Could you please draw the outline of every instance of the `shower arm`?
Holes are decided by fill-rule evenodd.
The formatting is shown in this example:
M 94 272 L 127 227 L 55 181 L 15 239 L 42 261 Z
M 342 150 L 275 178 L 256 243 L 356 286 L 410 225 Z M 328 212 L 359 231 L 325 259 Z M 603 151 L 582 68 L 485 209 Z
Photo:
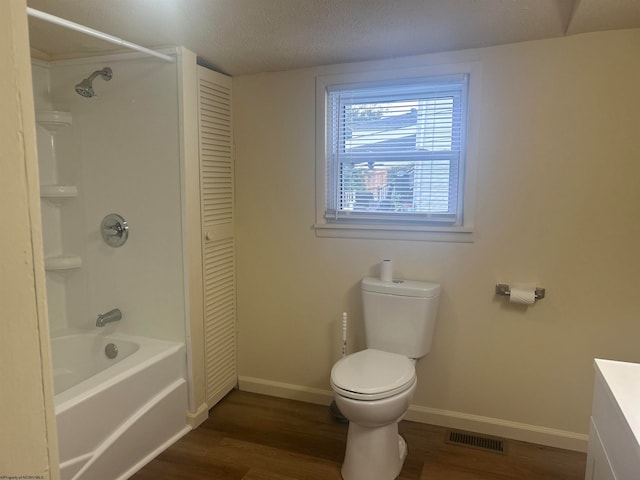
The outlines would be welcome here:
M 90 83 L 99 75 L 104 76 L 104 70 L 98 70 L 94 72 L 88 77 L 83 80 L 84 82 L 88 82 Z

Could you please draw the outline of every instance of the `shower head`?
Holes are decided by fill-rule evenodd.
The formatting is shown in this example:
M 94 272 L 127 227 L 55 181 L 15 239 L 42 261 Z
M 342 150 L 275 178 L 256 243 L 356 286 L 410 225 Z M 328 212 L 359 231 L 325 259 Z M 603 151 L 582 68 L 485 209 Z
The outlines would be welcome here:
M 88 98 L 96 96 L 92 86 L 92 83 L 96 76 L 100 75 L 103 80 L 107 81 L 111 80 L 113 74 L 111 68 L 106 67 L 101 70 L 98 70 L 94 72 L 88 77 L 83 80 L 75 86 L 75 91 L 80 95 L 84 97 Z

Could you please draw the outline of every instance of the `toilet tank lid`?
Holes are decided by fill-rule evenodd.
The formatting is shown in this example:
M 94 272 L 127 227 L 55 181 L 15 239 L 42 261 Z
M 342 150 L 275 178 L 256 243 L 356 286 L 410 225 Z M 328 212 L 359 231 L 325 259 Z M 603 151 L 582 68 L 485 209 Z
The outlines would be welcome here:
M 365 277 L 362 281 L 361 287 L 363 291 L 393 295 L 425 298 L 429 298 L 439 296 L 440 292 L 440 284 L 436 283 L 411 280 L 397 279 L 392 282 L 383 281 L 378 278 L 372 277 Z

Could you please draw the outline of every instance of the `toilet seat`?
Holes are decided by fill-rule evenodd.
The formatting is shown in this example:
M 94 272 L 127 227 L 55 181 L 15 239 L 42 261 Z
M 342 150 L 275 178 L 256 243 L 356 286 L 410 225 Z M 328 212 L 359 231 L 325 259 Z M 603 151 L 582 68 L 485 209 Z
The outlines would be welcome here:
M 347 356 L 340 360 L 333 366 L 331 374 L 331 385 L 335 392 L 345 397 L 360 400 L 377 400 L 387 398 L 398 394 L 410 388 L 416 381 L 415 367 L 412 361 L 403 355 L 372 349 L 367 349 Z

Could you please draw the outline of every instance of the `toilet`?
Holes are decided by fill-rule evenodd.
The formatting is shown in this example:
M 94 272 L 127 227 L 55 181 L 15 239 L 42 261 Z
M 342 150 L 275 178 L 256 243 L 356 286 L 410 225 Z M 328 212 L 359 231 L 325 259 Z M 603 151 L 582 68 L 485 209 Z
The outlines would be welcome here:
M 405 440 L 398 434 L 398 423 L 407 411 L 416 386 L 415 361 L 430 352 L 440 292 L 440 284 L 409 280 L 383 281 L 377 278 L 364 278 L 361 283 L 367 349 L 344 357 L 333 366 L 331 373 L 331 385 L 337 407 L 349 421 L 346 450 L 341 472 L 344 480 L 393 480 L 400 473 L 407 451 Z

